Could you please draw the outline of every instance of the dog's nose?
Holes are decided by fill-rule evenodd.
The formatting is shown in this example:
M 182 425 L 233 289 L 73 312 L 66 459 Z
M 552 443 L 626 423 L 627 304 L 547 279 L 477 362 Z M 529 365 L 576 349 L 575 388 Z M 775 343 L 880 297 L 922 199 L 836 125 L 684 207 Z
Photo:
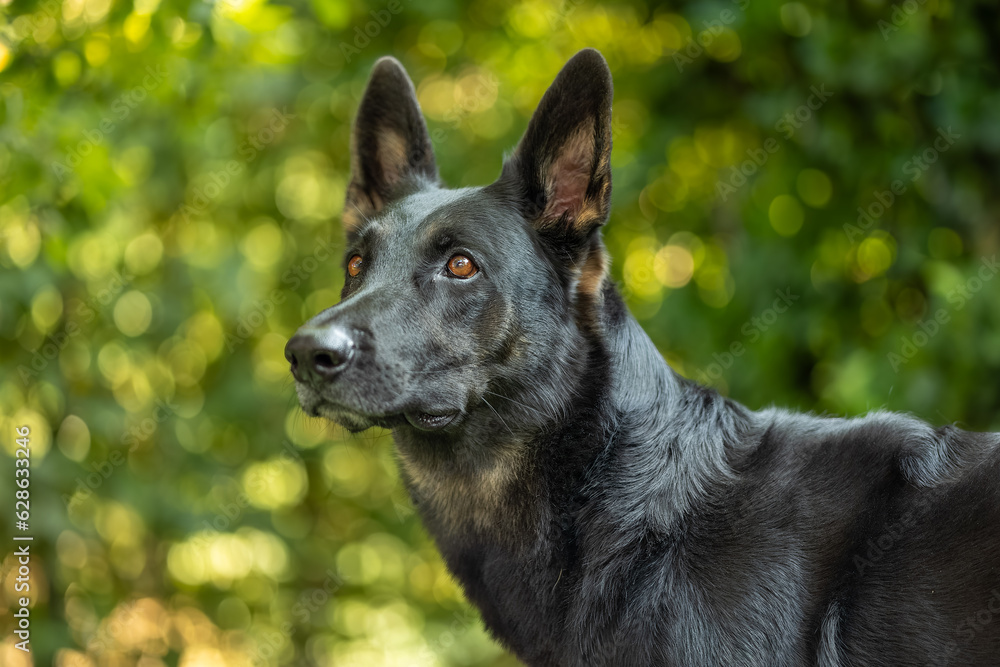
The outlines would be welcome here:
M 348 365 L 354 354 L 355 344 L 351 337 L 345 329 L 338 327 L 300 330 L 286 343 L 285 356 L 290 363 L 293 376 L 299 381 L 323 381 L 331 379 Z

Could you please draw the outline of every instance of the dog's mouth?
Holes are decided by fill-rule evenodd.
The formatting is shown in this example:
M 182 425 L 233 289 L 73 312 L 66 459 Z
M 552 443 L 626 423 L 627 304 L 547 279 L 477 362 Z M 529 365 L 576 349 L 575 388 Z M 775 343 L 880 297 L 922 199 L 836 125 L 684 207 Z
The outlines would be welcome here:
M 406 424 L 422 431 L 431 432 L 443 429 L 455 422 L 461 411 L 459 410 L 427 412 L 416 409 L 397 413 L 381 414 L 367 414 L 322 400 L 310 406 L 306 411 L 314 416 L 328 419 L 337 423 L 354 432 L 362 431 L 373 426 L 377 426 L 389 429 Z
M 404 413 L 407 421 L 415 428 L 426 431 L 435 431 L 444 428 L 453 422 L 458 414 L 457 410 L 442 414 L 433 414 L 425 412 L 408 412 Z

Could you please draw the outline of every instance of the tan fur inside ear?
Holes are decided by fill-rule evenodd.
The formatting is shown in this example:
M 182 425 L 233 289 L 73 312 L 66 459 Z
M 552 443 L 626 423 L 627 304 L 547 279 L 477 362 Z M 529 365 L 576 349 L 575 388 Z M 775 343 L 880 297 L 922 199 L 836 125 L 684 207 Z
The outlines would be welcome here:
M 361 179 L 360 164 L 356 148 L 352 143 L 352 180 L 348 188 L 345 205 L 342 215 L 342 226 L 348 234 L 362 227 L 366 219 L 381 211 L 385 204 L 381 197 L 371 188 L 366 188 Z M 404 175 L 408 166 L 407 141 L 395 131 L 385 130 L 377 137 L 376 159 L 384 183 L 391 185 L 397 183 Z
M 384 182 L 391 185 L 399 182 L 409 165 L 408 147 L 405 139 L 397 133 L 391 130 L 384 130 L 379 133 L 377 141 L 377 160 L 382 173 Z
M 598 200 L 586 199 L 583 206 L 576 215 L 572 223 L 573 226 L 581 230 L 589 228 L 603 217 L 603 213 Z M 605 183 L 602 187 L 602 191 L 606 191 L 610 187 L 610 183 Z M 606 192 L 602 192 L 602 197 L 606 199 L 607 196 Z
M 565 214 L 568 224 L 575 226 L 580 215 L 585 209 L 586 192 L 590 179 L 593 166 L 594 138 L 593 121 L 589 121 L 580 127 L 563 145 L 557 157 L 548 167 L 545 180 L 547 197 L 546 207 L 542 215 L 543 220 L 550 223 L 560 220 Z
M 587 194 L 594 174 L 609 173 L 610 150 L 606 148 L 595 156 L 595 133 L 594 121 L 590 120 L 582 125 L 566 142 L 555 159 L 546 170 L 545 183 L 547 197 L 545 209 L 540 218 L 541 227 L 551 226 L 563 219 L 568 227 L 583 232 L 602 221 L 607 213 L 603 204 L 610 200 L 611 178 L 600 179 L 599 192 Z

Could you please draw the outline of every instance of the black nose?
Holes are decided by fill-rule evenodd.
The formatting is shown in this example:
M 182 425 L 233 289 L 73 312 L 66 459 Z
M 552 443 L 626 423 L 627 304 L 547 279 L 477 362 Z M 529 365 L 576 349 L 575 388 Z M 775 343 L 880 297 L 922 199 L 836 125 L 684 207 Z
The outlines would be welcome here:
M 285 357 L 290 362 L 292 375 L 299 381 L 323 381 L 331 379 L 348 365 L 353 356 L 355 343 L 347 331 L 339 327 L 300 330 L 287 343 L 285 349 Z

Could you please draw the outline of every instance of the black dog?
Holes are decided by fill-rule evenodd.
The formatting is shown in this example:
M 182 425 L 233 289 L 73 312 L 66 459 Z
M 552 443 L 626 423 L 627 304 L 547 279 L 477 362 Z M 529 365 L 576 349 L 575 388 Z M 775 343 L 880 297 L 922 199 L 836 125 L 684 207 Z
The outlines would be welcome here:
M 496 183 L 480 188 L 443 190 L 412 84 L 397 60 L 385 58 L 376 63 L 355 124 L 351 182 L 343 217 L 348 246 L 343 301 L 307 322 L 286 348 L 303 410 L 359 431 L 377 424 L 393 430 L 406 486 L 447 563 L 495 637 L 529 665 L 741 666 L 1000 665 L 1000 436 L 929 426 L 912 418 L 881 412 L 857 420 L 827 419 L 770 409 L 755 413 L 673 373 L 628 311 L 605 273 L 608 263 L 598 229 L 609 211 L 612 81 L 606 64 L 598 52 L 585 49 L 570 60 L 549 89 Z

